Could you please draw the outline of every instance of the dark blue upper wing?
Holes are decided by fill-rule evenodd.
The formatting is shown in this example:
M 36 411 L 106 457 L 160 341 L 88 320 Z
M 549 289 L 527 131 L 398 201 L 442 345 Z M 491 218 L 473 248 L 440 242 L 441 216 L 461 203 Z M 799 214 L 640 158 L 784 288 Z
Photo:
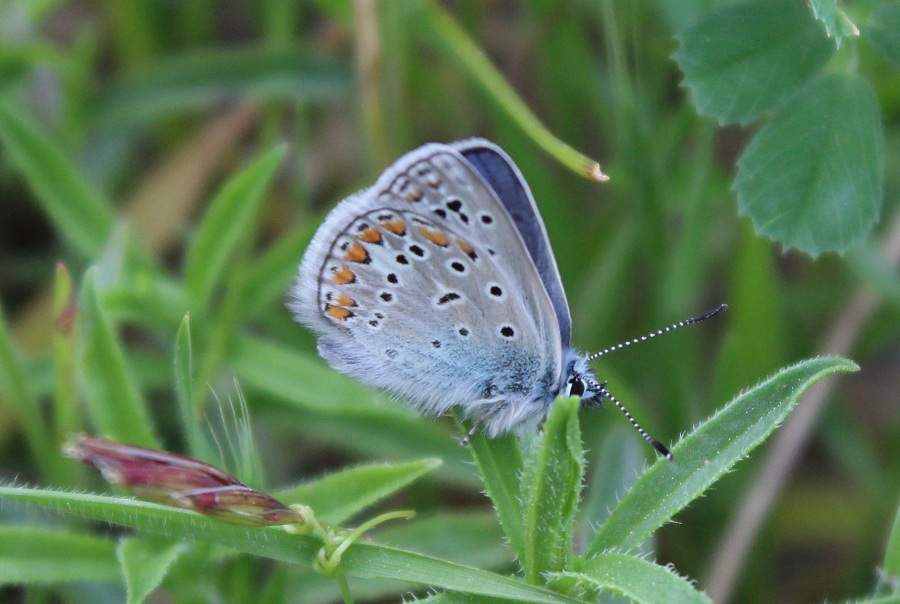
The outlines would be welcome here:
M 487 140 L 474 138 L 450 144 L 471 163 L 495 192 L 508 212 L 522 237 L 531 258 L 537 269 L 557 316 L 563 348 L 569 348 L 571 332 L 571 320 L 565 294 L 546 230 L 530 190 L 521 173 L 510 157 L 500 148 Z

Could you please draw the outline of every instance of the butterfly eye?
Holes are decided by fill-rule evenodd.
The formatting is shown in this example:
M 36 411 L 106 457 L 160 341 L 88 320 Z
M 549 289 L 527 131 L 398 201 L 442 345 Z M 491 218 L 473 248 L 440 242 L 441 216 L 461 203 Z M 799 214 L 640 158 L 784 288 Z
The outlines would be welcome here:
M 568 387 L 568 396 L 582 396 L 586 390 L 584 381 L 578 376 L 573 376 L 567 381 Z

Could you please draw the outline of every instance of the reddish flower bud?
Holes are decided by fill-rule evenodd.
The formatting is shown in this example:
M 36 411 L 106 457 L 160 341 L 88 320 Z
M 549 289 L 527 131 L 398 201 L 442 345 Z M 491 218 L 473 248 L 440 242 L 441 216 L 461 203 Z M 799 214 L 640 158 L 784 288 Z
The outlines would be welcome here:
M 218 468 L 194 459 L 175 454 L 138 447 L 83 435 L 79 435 L 63 445 L 63 451 L 69 456 L 96 467 L 109 483 L 119 485 L 147 500 L 192 510 L 229 523 L 255 526 L 297 523 L 299 519 L 296 513 L 267 494 L 252 489 Z

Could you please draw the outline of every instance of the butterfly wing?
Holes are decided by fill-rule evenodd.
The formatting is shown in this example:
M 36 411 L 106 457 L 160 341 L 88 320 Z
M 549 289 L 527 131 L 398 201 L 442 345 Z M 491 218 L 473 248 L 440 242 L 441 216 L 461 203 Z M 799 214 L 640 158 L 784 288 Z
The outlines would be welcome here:
M 485 139 L 473 138 L 452 144 L 476 169 L 494 191 L 508 212 L 524 241 L 532 261 L 535 265 L 552 304 L 557 318 L 563 347 L 567 349 L 570 344 L 571 320 L 567 301 L 547 232 L 529 187 L 519 169 L 505 151 Z
M 557 391 L 562 361 L 561 333 L 554 307 L 518 226 L 491 186 L 459 152 L 447 145 L 427 144 L 402 157 L 380 177 L 375 186 L 345 200 L 325 219 L 305 254 L 290 305 L 298 319 L 320 334 L 319 351 L 333 366 L 368 385 L 390 392 L 429 412 L 440 413 L 457 404 L 471 416 L 487 418 L 492 433 L 503 432 L 522 421 L 542 415 Z

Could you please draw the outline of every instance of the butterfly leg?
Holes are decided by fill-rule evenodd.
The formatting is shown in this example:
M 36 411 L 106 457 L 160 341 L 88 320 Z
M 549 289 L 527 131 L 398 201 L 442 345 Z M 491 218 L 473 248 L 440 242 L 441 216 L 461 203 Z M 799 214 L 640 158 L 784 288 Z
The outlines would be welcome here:
M 479 417 L 475 418 L 472 428 L 468 432 L 460 441 L 460 445 L 464 446 L 469 444 L 470 440 L 481 426 L 495 416 L 502 408 L 506 406 L 507 402 L 501 402 L 501 403 L 493 405 L 488 411 Z

